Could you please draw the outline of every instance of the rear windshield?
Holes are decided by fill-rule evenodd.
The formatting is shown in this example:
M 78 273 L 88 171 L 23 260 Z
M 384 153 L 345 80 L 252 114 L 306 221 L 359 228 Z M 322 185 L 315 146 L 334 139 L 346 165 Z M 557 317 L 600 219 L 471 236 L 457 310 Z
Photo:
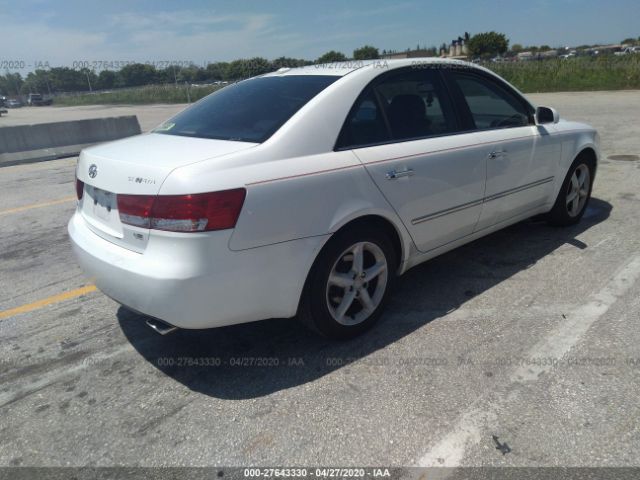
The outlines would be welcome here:
M 281 76 L 254 78 L 230 85 L 210 95 L 156 128 L 154 132 L 163 134 L 260 143 L 265 141 L 305 104 L 321 91 L 340 77 L 336 76 L 300 75 L 302 76 Z

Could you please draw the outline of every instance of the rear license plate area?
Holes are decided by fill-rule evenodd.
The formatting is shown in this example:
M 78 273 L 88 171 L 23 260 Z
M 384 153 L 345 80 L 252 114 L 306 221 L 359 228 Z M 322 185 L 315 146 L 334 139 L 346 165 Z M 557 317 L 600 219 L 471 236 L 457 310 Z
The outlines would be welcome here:
M 103 190 L 94 187 L 92 194 L 93 203 L 92 207 L 94 216 L 110 224 L 114 218 L 111 217 L 117 213 L 117 201 L 116 194 Z

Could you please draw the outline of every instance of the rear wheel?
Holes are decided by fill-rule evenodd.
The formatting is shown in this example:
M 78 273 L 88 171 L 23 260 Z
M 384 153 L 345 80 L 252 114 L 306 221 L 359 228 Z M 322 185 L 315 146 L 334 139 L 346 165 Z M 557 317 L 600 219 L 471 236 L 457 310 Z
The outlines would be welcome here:
M 575 224 L 579 222 L 583 216 L 590 199 L 593 180 L 594 165 L 591 159 L 578 157 L 574 162 L 569 170 L 561 188 L 553 208 L 549 213 L 548 219 L 550 224 L 558 226 L 566 226 Z
M 300 317 L 309 327 L 325 336 L 340 339 L 352 338 L 370 328 L 379 318 L 395 280 L 397 260 L 391 241 L 383 233 L 367 227 L 351 229 L 338 233 L 323 250 L 314 265 L 307 281 L 301 304 Z

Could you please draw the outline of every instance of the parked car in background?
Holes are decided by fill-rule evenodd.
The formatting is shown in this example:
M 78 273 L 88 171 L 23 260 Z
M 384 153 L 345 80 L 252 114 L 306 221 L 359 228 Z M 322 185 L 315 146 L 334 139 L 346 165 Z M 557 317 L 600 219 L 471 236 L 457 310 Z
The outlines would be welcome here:
M 574 58 L 577 56 L 577 52 L 576 50 L 572 50 L 567 53 L 559 55 L 559 58 L 565 59 Z
M 7 101 L 6 99 L 5 106 L 8 108 L 19 108 L 23 106 L 22 102 L 20 100 L 16 99 L 8 99 Z
M 48 99 L 44 98 L 42 94 L 38 93 L 30 93 L 28 96 L 27 100 L 27 104 L 30 106 L 42 106 L 51 105 L 52 103 L 52 99 Z
M 384 69 L 374 61 L 284 69 L 225 87 L 187 108 L 150 133 L 84 149 L 77 164 L 77 208 L 67 227 L 79 264 L 105 294 L 133 310 L 148 315 L 147 323 L 162 334 L 178 328 L 197 329 L 296 315 L 315 331 L 334 338 L 350 338 L 375 324 L 399 275 L 431 258 L 524 219 L 543 213 L 553 225 L 564 226 L 579 222 L 587 208 L 599 157 L 599 134 L 589 125 L 560 119 L 553 108 L 533 106 L 521 93 L 491 71 L 469 63 L 439 59 L 386 60 Z
M 614 52 L 614 55 L 619 56 L 621 56 L 631 54 L 640 53 L 640 46 L 631 46 L 625 48 L 620 51 Z

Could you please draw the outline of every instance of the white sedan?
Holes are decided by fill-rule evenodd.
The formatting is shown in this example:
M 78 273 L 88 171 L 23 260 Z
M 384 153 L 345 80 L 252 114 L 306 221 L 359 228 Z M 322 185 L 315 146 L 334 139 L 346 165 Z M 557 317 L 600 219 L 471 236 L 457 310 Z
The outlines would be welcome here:
M 437 59 L 412 59 L 309 66 L 279 71 L 230 85 L 207 97 L 145 134 L 83 150 L 77 166 L 77 209 L 67 226 L 79 263 L 104 293 L 127 307 L 148 316 L 147 323 L 162 334 L 178 328 L 201 329 L 276 317 L 299 317 L 315 330 L 333 338 L 353 337 L 371 326 L 379 317 L 397 277 L 418 264 L 461 245 L 532 216 L 544 213 L 554 225 L 570 225 L 580 221 L 589 200 L 599 155 L 597 132 L 588 125 L 561 120 L 554 109 L 532 106 L 515 88 L 486 69 L 467 63 Z

